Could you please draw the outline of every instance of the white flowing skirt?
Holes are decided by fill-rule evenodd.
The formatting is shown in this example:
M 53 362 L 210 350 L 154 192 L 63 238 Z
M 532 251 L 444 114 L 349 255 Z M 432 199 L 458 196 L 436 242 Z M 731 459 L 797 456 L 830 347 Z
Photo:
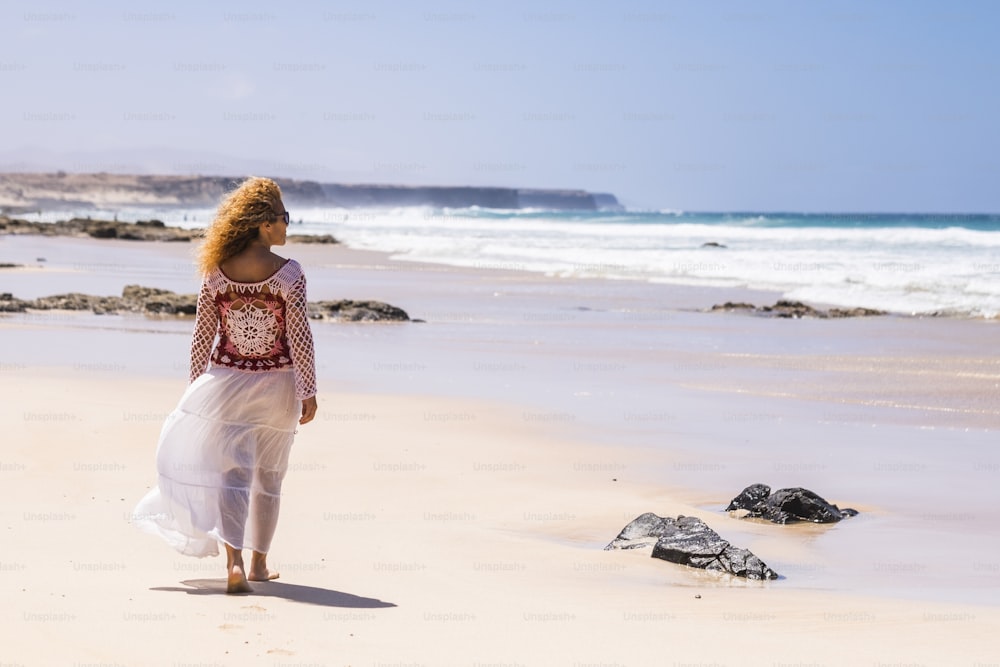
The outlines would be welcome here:
M 268 553 L 278 518 L 281 485 L 287 469 L 290 450 L 300 412 L 291 368 L 253 373 L 215 366 L 188 386 L 176 409 L 166 418 L 159 439 L 156 456 L 158 483 L 138 504 L 133 517 L 136 527 L 162 537 L 182 554 L 200 557 L 217 555 L 219 540 L 235 548 Z

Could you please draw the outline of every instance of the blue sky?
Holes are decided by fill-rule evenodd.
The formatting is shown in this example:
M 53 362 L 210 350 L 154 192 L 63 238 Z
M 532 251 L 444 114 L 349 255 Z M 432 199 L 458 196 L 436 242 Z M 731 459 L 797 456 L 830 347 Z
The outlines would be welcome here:
M 995 2 L 868 1 L 752 2 L 697 0 L 646 2 L 242 2 L 56 2 L 12 0 L 0 8 L 4 37 L 0 47 L 0 169 L 274 175 L 327 181 L 572 188 L 612 192 L 631 207 L 693 210 L 1000 212 L 1000 54 L 995 44 L 1000 12 Z

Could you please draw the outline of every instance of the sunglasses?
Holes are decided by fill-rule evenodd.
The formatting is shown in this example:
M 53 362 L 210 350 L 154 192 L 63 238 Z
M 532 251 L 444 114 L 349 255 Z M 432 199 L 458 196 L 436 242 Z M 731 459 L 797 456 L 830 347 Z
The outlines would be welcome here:
M 282 218 L 283 220 L 286 225 L 290 224 L 290 215 L 288 211 L 287 210 L 283 212 Z

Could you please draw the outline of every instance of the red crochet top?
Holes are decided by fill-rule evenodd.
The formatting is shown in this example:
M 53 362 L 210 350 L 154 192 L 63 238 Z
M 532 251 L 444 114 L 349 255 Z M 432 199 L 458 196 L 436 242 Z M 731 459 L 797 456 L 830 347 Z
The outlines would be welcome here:
M 300 265 L 294 260 L 289 260 L 266 280 L 251 283 L 231 280 L 217 267 L 204 278 L 198 299 L 195 330 L 191 347 L 191 381 L 206 371 L 210 358 L 212 364 L 247 372 L 264 372 L 291 367 L 295 374 L 296 397 L 300 400 L 316 395 L 316 379 L 313 340 L 306 312 L 306 280 Z

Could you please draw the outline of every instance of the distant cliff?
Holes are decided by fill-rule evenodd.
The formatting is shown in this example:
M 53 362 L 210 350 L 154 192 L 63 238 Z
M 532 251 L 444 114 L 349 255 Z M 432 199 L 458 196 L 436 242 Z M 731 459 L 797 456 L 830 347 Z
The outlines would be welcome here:
M 0 173 L 0 212 L 11 212 L 76 208 L 105 208 L 151 206 L 213 207 L 240 179 L 235 177 L 98 174 L 57 173 Z M 393 207 L 406 206 L 465 207 L 476 206 L 501 209 L 540 208 L 567 210 L 591 210 L 620 207 L 612 194 L 594 194 L 581 190 L 558 190 L 463 186 L 414 186 L 363 184 L 336 184 L 276 178 L 288 206 Z

